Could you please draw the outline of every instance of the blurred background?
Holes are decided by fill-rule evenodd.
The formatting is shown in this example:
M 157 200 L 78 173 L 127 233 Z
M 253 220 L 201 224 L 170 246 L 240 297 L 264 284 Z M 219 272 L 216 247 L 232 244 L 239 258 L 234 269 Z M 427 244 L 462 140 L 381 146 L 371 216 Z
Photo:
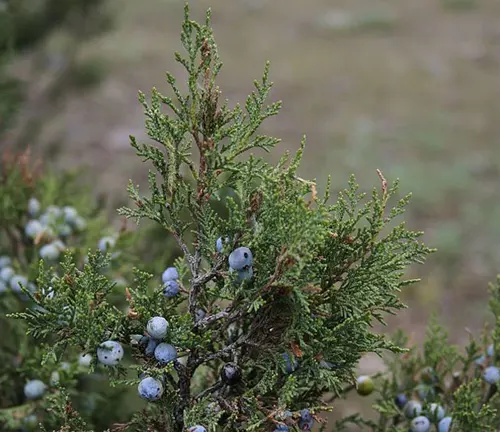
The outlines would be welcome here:
M 264 133 L 284 139 L 269 159 L 274 162 L 286 149 L 296 150 L 304 133 L 308 143 L 301 175 L 318 179 L 320 191 L 329 174 L 335 191 L 345 187 L 349 174 L 354 172 L 364 191 L 380 185 L 375 169 L 380 168 L 389 181 L 400 178 L 403 192 L 414 192 L 407 220 L 412 229 L 424 230 L 426 242 L 439 250 L 425 265 L 414 270 L 423 281 L 402 294 L 410 308 L 389 321 L 389 332 L 400 325 L 421 341 L 429 315 L 434 311 L 450 331 L 452 340 L 458 344 L 467 338 L 465 326 L 476 332 L 487 317 L 487 285 L 500 271 L 500 30 L 500 2 L 493 0 L 191 0 L 192 17 L 201 20 L 207 7 L 213 8 L 213 24 L 224 66 L 218 83 L 233 106 L 251 92 L 253 80 L 260 78 L 266 60 L 271 60 L 271 76 L 275 84 L 272 98 L 284 100 L 281 114 L 264 124 Z M 45 0 L 0 0 L 0 149 L 29 147 L 56 169 L 84 169 L 83 181 L 90 182 L 110 211 L 127 201 L 125 186 L 130 177 L 137 183 L 145 182 L 147 171 L 129 145 L 129 134 L 144 140 L 142 108 L 137 101 L 138 89 L 147 93 L 154 86 L 166 93 L 165 70 L 183 78 L 181 68 L 173 60 L 173 52 L 181 49 L 179 39 L 184 0 Z M 361 364 L 367 373 L 379 366 L 371 361 Z

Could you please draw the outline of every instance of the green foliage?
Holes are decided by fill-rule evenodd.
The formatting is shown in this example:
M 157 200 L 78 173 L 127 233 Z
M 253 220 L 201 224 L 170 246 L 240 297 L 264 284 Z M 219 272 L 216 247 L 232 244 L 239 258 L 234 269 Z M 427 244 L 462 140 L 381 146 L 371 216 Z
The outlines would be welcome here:
M 405 355 L 387 358 L 387 375 L 378 379 L 379 394 L 374 408 L 380 415 L 380 422 L 368 426 L 371 431 L 407 431 L 410 420 L 405 417 L 404 407 L 398 406 L 395 401 L 397 395 L 404 395 L 409 399 L 419 401 L 423 407 L 423 413 L 436 425 L 437 421 L 432 415 L 431 404 L 436 403 L 443 407 L 446 416 L 452 417 L 452 432 L 481 431 L 495 431 L 500 427 L 499 402 L 496 384 L 488 384 L 483 378 L 483 372 L 489 366 L 496 366 L 498 362 L 498 351 L 490 348 L 496 346 L 498 338 L 495 330 L 491 331 L 486 328 L 482 338 L 471 338 L 462 354 L 460 348 L 449 343 L 447 334 L 434 317 L 430 322 L 425 340 L 421 349 L 417 346 L 411 346 Z M 500 276 L 497 283 L 491 285 L 491 296 L 490 307 L 496 323 L 499 319 L 500 289 Z M 408 339 L 401 333 L 397 333 L 393 341 L 398 345 L 408 345 Z M 353 419 L 352 423 L 360 425 L 367 424 L 361 419 Z
M 43 219 L 42 213 L 52 206 L 69 206 L 75 209 L 84 223 L 75 228 L 70 236 L 65 236 L 63 245 L 80 267 L 84 265 L 88 249 L 95 248 L 100 237 L 113 232 L 86 190 L 80 185 L 76 174 L 57 174 L 41 169 L 41 164 L 31 160 L 28 153 L 14 154 L 4 152 L 0 166 L 0 256 L 10 258 L 14 272 L 27 278 L 30 284 L 17 293 L 9 287 L 9 281 L 2 281 L 2 286 L 7 285 L 8 289 L 0 292 L 0 325 L 3 335 L 0 345 L 0 429 L 16 430 L 32 415 L 47 428 L 58 428 L 65 423 L 71 428 L 78 423 L 66 422 L 69 411 L 64 411 L 62 418 L 63 399 L 70 397 L 72 402 L 91 423 L 102 426 L 92 400 L 100 397 L 111 398 L 112 403 L 107 403 L 106 422 L 111 418 L 122 419 L 117 412 L 118 407 L 128 395 L 102 385 L 96 379 L 97 375 L 87 375 L 87 368 L 79 366 L 78 355 L 85 352 L 85 348 L 69 347 L 65 342 L 64 322 L 72 321 L 80 325 L 89 326 L 89 322 L 74 314 L 71 297 L 70 280 L 60 278 L 71 268 L 67 260 L 59 264 L 40 261 L 40 252 L 43 246 L 57 239 L 56 232 L 63 222 L 60 218 L 54 219 L 41 235 L 33 239 L 26 236 L 25 227 L 29 220 Z M 126 269 L 130 267 L 129 252 L 130 242 L 135 243 L 135 234 L 121 231 L 113 254 L 100 262 L 101 268 L 111 279 L 111 286 L 123 284 L 123 279 L 130 276 Z M 40 403 L 26 403 L 22 388 L 28 379 L 39 379 L 50 386 L 50 394 Z M 7 318 L 8 313 L 18 313 L 26 309 L 26 314 L 32 317 L 36 316 L 39 323 L 50 321 L 50 317 L 56 317 L 60 331 L 47 328 L 34 333 L 39 339 L 34 338 L 26 322 Z M 117 295 L 116 290 L 107 297 L 117 307 L 126 308 L 126 302 L 122 293 Z M 37 215 L 29 215 L 27 211 L 31 197 L 37 198 L 41 208 Z M 50 354 L 62 346 L 64 354 L 57 358 Z M 68 293 L 64 300 L 57 294 L 65 289 Z M 95 279 L 100 282 L 104 276 L 95 274 Z M 52 382 L 54 373 L 58 376 L 58 383 Z M 58 408 L 51 411 L 50 407 L 59 404 Z M 50 268 L 50 278 L 44 277 Z

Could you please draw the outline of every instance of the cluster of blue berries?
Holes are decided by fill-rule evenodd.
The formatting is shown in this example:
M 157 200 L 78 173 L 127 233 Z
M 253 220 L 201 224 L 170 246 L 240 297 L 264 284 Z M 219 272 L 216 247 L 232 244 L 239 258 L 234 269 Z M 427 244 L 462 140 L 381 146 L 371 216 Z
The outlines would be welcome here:
M 138 342 L 140 347 L 144 348 L 144 354 L 149 357 L 154 357 L 157 361 L 163 365 L 169 364 L 177 359 L 177 351 L 174 346 L 163 341 L 167 335 L 169 326 L 168 320 L 160 316 L 154 316 L 148 322 L 146 328 L 147 335 L 141 336 Z M 138 386 L 138 393 L 144 399 L 150 401 L 155 401 L 161 398 L 164 390 L 162 380 L 147 376 L 142 378 Z
M 36 291 L 36 287 L 33 283 L 29 282 L 25 276 L 17 274 L 12 265 L 12 260 L 7 256 L 0 256 L 0 294 L 4 293 L 10 288 L 14 292 L 22 295 L 21 286 L 29 289 L 32 293 Z
M 434 423 L 438 432 L 447 432 L 451 429 L 452 418 L 446 415 L 445 409 L 439 403 L 433 403 L 427 404 L 428 397 L 435 397 L 434 387 L 438 382 L 438 378 L 434 370 L 429 367 L 425 367 L 420 375 L 423 382 L 416 386 L 416 393 L 420 399 L 409 399 L 406 394 L 402 393 L 398 394 L 395 398 L 395 405 L 401 410 L 403 414 L 410 423 L 410 432 L 430 432 Z
M 169 267 L 163 272 L 162 276 L 163 288 L 163 293 L 165 297 L 169 298 L 174 297 L 179 294 L 180 289 L 179 282 L 179 275 L 177 269 L 174 267 Z
M 39 250 L 39 254 L 42 259 L 52 262 L 56 261 L 60 255 L 66 248 L 64 241 L 75 233 L 83 231 L 86 227 L 86 221 L 80 216 L 75 208 L 70 206 L 60 207 L 52 205 L 47 207 L 44 212 L 41 212 L 41 206 L 39 201 L 35 198 L 31 198 L 28 204 L 28 214 L 30 218 L 24 228 L 25 236 L 38 244 L 42 244 Z

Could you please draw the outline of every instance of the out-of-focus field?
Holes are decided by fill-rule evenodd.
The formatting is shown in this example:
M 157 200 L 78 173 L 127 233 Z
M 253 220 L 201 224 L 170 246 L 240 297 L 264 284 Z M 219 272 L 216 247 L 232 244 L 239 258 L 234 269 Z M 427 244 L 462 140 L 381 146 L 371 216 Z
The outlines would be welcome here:
M 252 80 L 260 77 L 266 60 L 271 60 L 271 76 L 276 85 L 272 97 L 283 100 L 283 112 L 265 124 L 264 132 L 284 139 L 271 158 L 275 160 L 285 149 L 296 149 L 303 134 L 307 135 L 308 145 L 301 175 L 317 178 L 321 186 L 331 173 L 335 190 L 343 188 L 350 173 L 355 173 L 364 190 L 379 185 L 375 169 L 380 168 L 389 180 L 400 178 L 403 192 L 412 191 L 414 196 L 407 219 L 412 228 L 426 231 L 426 242 L 439 249 L 426 266 L 415 269 L 424 281 L 403 294 L 411 308 L 390 321 L 392 326 L 401 325 L 420 339 L 429 314 L 436 310 L 457 343 L 465 338 L 464 326 L 476 329 L 487 316 L 487 284 L 500 270 L 500 6 L 499 0 L 200 0 L 191 2 L 194 18 L 202 19 L 205 8 L 213 8 L 213 23 L 224 65 L 219 81 L 224 95 L 233 103 L 240 101 L 252 90 Z M 124 201 L 126 181 L 143 182 L 147 173 L 129 146 L 128 134 L 143 137 L 143 115 L 136 96 L 139 89 L 148 92 L 153 85 L 167 92 L 164 70 L 183 76 L 179 65 L 173 61 L 173 50 L 180 50 L 179 35 L 184 2 L 169 0 L 112 0 L 117 14 L 117 27 L 103 37 L 89 42 L 82 55 L 105 60 L 108 74 L 100 87 L 66 103 L 63 114 L 53 121 L 41 141 L 48 143 L 62 132 L 63 145 L 56 150 L 45 146 L 57 166 L 72 167 L 83 165 L 90 169 L 90 179 L 100 192 L 110 193 L 114 205 Z

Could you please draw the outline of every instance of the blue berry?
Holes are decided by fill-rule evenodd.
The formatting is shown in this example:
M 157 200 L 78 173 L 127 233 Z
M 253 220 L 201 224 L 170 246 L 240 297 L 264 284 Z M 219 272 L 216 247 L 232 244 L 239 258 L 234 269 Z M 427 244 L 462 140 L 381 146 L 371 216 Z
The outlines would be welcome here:
M 412 418 L 416 417 L 420 415 L 422 411 L 422 405 L 420 402 L 413 400 L 409 400 L 404 407 L 403 410 L 404 413 L 407 418 Z
M 451 425 L 452 421 L 452 417 L 445 417 L 439 422 L 438 427 L 438 432 L 449 432 Z
M 224 244 L 228 244 L 230 241 L 229 237 L 225 237 L 224 242 L 222 237 L 219 237 L 216 241 L 216 250 L 218 253 L 222 253 L 223 252 Z
M 484 370 L 483 374 L 483 378 L 487 383 L 492 385 L 497 383 L 500 379 L 500 369 L 497 367 L 493 366 L 489 366 Z
M 150 338 L 145 349 L 145 355 L 149 357 L 153 357 L 154 355 L 155 350 L 158 344 L 158 342 L 154 339 L 152 339 Z
M 494 355 L 494 346 L 495 345 L 491 344 L 487 347 L 487 356 L 489 357 L 493 357 Z
M 221 371 L 221 377 L 222 381 L 230 385 L 232 385 L 240 381 L 242 376 L 241 370 L 236 364 L 232 363 L 228 363 L 223 366 L 223 367 Z
M 58 217 L 62 216 L 63 212 L 61 208 L 57 206 L 53 205 L 47 206 L 46 213 L 52 215 L 57 218 Z
M 0 281 L 0 294 L 5 292 L 7 291 L 7 287 L 6 283 L 1 280 Z
M 307 409 L 303 409 L 300 414 L 300 418 L 306 421 L 308 421 L 312 419 L 313 418 L 311 412 Z
M 69 371 L 71 370 L 71 364 L 65 361 L 60 363 L 59 368 L 60 370 Z
M 252 253 L 250 249 L 246 247 L 239 247 L 230 254 L 228 259 L 230 268 L 233 270 L 240 271 L 252 266 L 253 262 L 253 258 Z
M 285 369 L 288 374 L 290 374 L 296 370 L 298 366 L 298 361 L 294 356 L 293 359 L 293 365 L 289 354 L 287 353 L 282 353 L 282 357 L 285 361 Z
M 87 353 L 88 354 L 83 354 L 83 353 L 79 355 L 78 362 L 80 366 L 85 367 L 89 367 L 92 361 L 92 355 Z
M 430 417 L 431 417 L 433 421 L 439 421 L 444 418 L 445 414 L 445 412 L 442 406 L 438 404 L 434 403 L 432 403 L 429 408 Z
M 36 220 L 29 220 L 25 226 L 25 233 L 28 238 L 35 239 L 40 233 L 44 231 L 44 228 L 40 221 Z
M 147 378 L 142 379 L 138 386 L 138 392 L 141 398 L 150 401 L 155 401 L 161 398 L 163 391 L 163 384 L 158 380 L 154 378 L 150 377 L 145 377 Z
M 249 267 L 242 270 L 236 271 L 236 283 L 239 284 L 246 280 L 250 280 L 253 276 L 253 267 Z M 235 270 L 231 269 L 229 270 L 232 272 Z
M 32 197 L 28 202 L 28 214 L 33 217 L 37 216 L 39 213 L 41 209 L 41 205 L 39 201 L 36 198 Z
M 164 284 L 165 283 L 168 281 L 175 281 L 179 279 L 179 275 L 177 269 L 174 267 L 169 267 L 163 272 L 162 276 L 162 280 Z
M 167 280 L 164 284 L 163 293 L 165 297 L 170 298 L 174 297 L 179 294 L 180 289 L 179 285 L 176 280 Z
M 98 247 L 101 252 L 105 252 L 114 247 L 116 243 L 116 239 L 114 237 L 108 236 L 100 239 L 98 243 Z
M 411 432 L 429 432 L 430 430 L 431 424 L 428 418 L 424 416 L 419 416 L 415 418 L 414 418 L 411 423 Z
M 118 342 L 109 340 L 102 343 L 97 349 L 97 357 L 100 363 L 110 366 L 114 366 L 118 364 L 122 360 L 124 353 L 122 346 Z
M 167 364 L 177 359 L 177 352 L 174 346 L 166 343 L 161 343 L 155 348 L 154 355 L 157 360 L 162 363 Z
M 398 394 L 395 398 L 395 403 L 398 408 L 402 409 L 407 404 L 408 400 L 407 396 L 405 394 L 401 393 L 402 394 Z
M 301 412 L 298 424 L 300 430 L 303 431 L 311 431 L 313 427 L 314 423 L 314 420 L 309 410 L 305 409 L 301 411 Z
M 481 355 L 481 356 L 477 358 L 474 360 L 475 364 L 479 365 L 480 366 L 484 365 L 485 361 L 486 361 L 486 357 L 483 355 Z
M 150 339 L 150 337 L 148 336 L 141 336 L 138 341 L 139 346 L 143 348 L 145 348 L 147 345 Z M 138 334 L 137 336 L 139 336 Z
M 23 276 L 19 275 L 16 275 L 11 278 L 10 282 L 10 286 L 13 291 L 17 292 L 21 292 L 21 285 L 26 288 L 28 284 L 28 280 Z
M 9 282 L 10 280 L 15 274 L 14 270 L 10 267 L 5 267 L 0 270 L 0 279 L 4 281 L 5 282 Z
M 47 387 L 42 381 L 38 380 L 30 380 L 25 384 L 24 389 L 24 393 L 26 398 L 30 400 L 41 398 L 45 392 L 45 391 Z
M 168 326 L 169 326 L 168 322 L 165 318 L 158 316 L 152 318 L 148 321 L 146 329 L 149 335 L 154 339 L 161 340 L 166 336 L 168 330 Z
M 200 425 L 194 425 L 196 426 L 189 427 L 188 432 L 207 432 L 206 428 Z
M 67 206 L 63 208 L 64 218 L 65 222 L 69 224 L 74 224 L 75 221 L 78 216 L 78 212 L 77 211 L 74 207 Z
M 10 257 L 6 256 L 0 256 L 0 269 L 2 269 L 6 267 L 10 266 L 12 261 L 11 261 Z
M 39 252 L 40 256 L 43 260 L 50 261 L 55 261 L 59 258 L 60 254 L 60 250 L 55 242 L 47 244 L 41 247 Z
M 284 424 L 278 424 L 274 430 L 273 432 L 288 432 L 290 427 Z

